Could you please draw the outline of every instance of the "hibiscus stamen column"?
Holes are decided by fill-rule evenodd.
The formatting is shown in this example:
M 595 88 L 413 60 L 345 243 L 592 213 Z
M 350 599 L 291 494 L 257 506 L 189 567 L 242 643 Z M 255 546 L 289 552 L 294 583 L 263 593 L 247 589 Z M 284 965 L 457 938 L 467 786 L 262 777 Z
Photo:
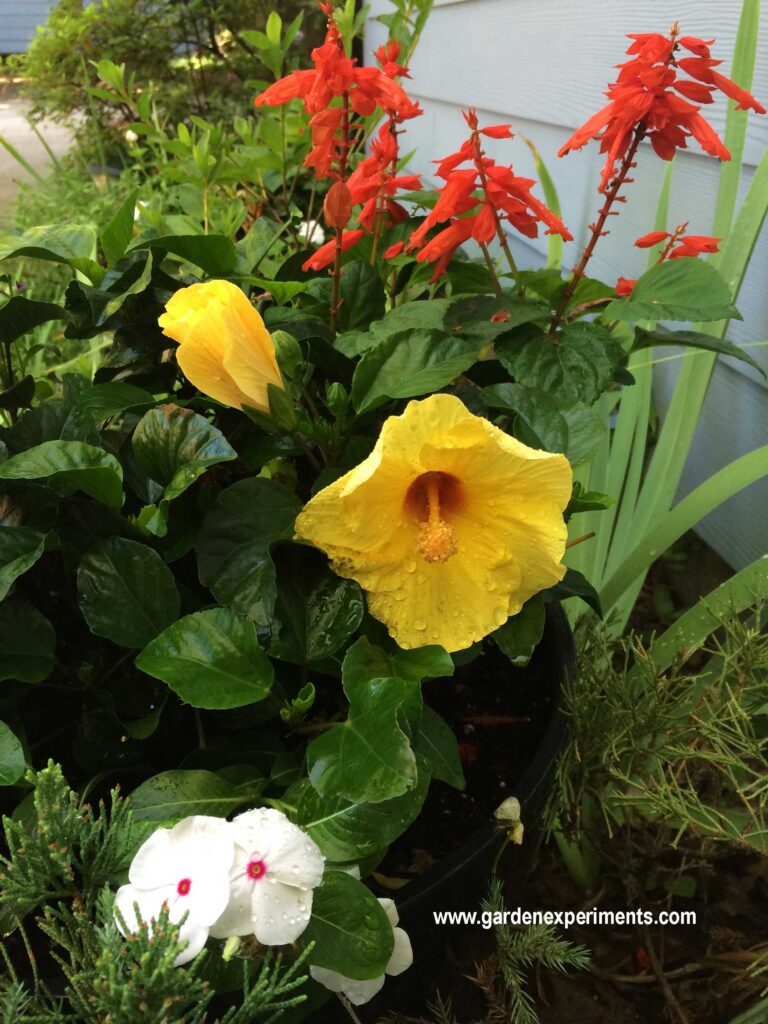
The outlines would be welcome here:
M 441 473 L 426 473 L 421 481 L 425 492 L 428 512 L 426 521 L 420 524 L 416 549 L 423 559 L 429 563 L 444 562 L 457 552 L 458 547 L 455 532 L 442 516 L 440 493 Z

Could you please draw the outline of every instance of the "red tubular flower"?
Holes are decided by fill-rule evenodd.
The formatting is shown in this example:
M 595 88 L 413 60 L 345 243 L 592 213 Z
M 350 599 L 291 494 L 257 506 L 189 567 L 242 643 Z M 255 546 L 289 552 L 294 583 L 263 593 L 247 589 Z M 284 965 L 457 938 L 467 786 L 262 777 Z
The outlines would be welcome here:
M 336 239 L 332 238 L 318 249 L 314 254 L 303 263 L 302 271 L 320 271 L 334 262 L 336 247 Z M 341 251 L 345 252 L 354 246 L 365 236 L 366 232 L 360 228 L 348 231 L 343 231 L 341 238 Z
M 622 297 L 630 295 L 636 283 L 636 279 L 627 279 L 620 276 L 616 282 L 615 291 L 616 296 Z
M 635 246 L 639 248 L 649 248 L 672 236 L 667 231 L 654 231 L 637 239 L 634 243 Z
M 355 60 L 346 56 L 342 38 L 333 18 L 332 4 L 320 2 L 320 7 L 329 17 L 325 41 L 311 53 L 314 69 L 293 72 L 270 86 L 255 99 L 255 106 L 281 106 L 295 99 L 302 99 L 306 113 L 312 114 L 310 122 L 313 148 L 304 164 L 314 167 L 318 178 L 331 176 L 335 164 L 340 164 L 341 150 L 346 143 L 341 137 L 342 109 L 330 104 L 341 97 L 355 115 L 368 116 L 379 107 L 402 121 L 422 113 L 418 105 L 412 102 L 394 77 L 408 72 L 394 62 L 400 51 L 390 48 L 382 55 L 387 57 L 387 70 L 374 67 L 358 67 Z
M 472 134 L 456 152 L 437 162 L 437 175 L 445 181 L 435 205 L 423 222 L 411 235 L 407 247 L 408 252 L 419 249 L 416 259 L 420 262 L 437 262 L 433 281 L 445 271 L 457 247 L 471 238 L 481 244 L 487 244 L 496 236 L 503 235 L 502 221 L 506 221 L 527 237 L 536 237 L 540 223 L 545 224 L 547 234 L 558 233 L 566 240 L 573 239 L 560 219 L 529 191 L 536 181 L 516 176 L 511 166 L 501 166 L 485 155 L 481 145 L 480 135 L 498 139 L 513 137 L 509 125 L 498 125 L 480 129 L 475 111 L 471 110 L 463 114 Z M 427 243 L 426 236 L 434 226 L 448 222 L 447 226 Z M 460 166 L 468 161 L 473 165 L 469 169 Z
M 708 236 L 690 235 L 686 235 L 679 239 L 679 244 L 669 252 L 668 258 L 677 258 L 691 256 L 695 257 L 702 254 L 715 253 L 719 251 L 719 247 L 720 238 Z
M 686 148 L 688 139 L 694 138 L 705 152 L 722 160 L 730 160 L 730 154 L 714 130 L 700 114 L 698 104 L 712 102 L 715 89 L 735 100 L 739 109 L 751 109 L 762 115 L 766 110 L 751 94 L 714 69 L 721 61 L 712 59 L 709 48 L 714 40 L 706 41 L 690 36 L 678 37 L 675 25 L 669 37 L 656 34 L 638 34 L 629 36 L 634 41 L 626 51 L 633 58 L 620 66 L 619 74 L 606 93 L 610 102 L 576 131 L 559 151 L 559 156 L 580 148 L 592 139 L 600 140 L 600 151 L 607 154 L 598 191 L 605 192 L 638 134 L 648 137 L 655 151 L 662 159 L 671 160 L 678 148 Z M 690 51 L 694 56 L 675 59 L 680 47 Z M 682 71 L 697 81 L 679 78 Z

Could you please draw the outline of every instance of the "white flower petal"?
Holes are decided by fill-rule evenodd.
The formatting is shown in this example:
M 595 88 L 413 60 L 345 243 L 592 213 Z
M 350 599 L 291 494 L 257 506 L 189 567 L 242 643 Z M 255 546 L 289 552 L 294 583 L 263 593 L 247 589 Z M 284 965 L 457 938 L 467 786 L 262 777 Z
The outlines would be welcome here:
M 413 962 L 413 954 L 410 940 L 406 932 L 402 929 L 397 927 L 393 929 L 394 939 L 394 947 L 393 952 L 386 966 L 386 974 L 393 976 L 399 975 L 411 966 Z
M 170 829 L 161 828 L 152 833 L 135 854 L 129 870 L 129 882 L 142 889 L 152 889 L 162 885 L 173 883 L 177 877 L 177 865 L 170 841 Z
M 394 900 L 387 898 L 377 898 L 388 919 L 394 930 L 399 921 L 399 917 Z
M 254 883 L 251 902 L 252 910 L 253 933 L 263 945 L 281 945 L 293 943 L 305 929 L 311 915 L 312 901 L 313 895 L 311 891 L 305 892 L 295 887 L 282 884 L 278 881 L 272 881 L 267 877 Z
M 210 928 L 210 935 L 216 938 L 228 938 L 232 936 L 252 935 L 254 928 L 253 922 L 252 893 L 254 884 L 265 884 L 264 882 L 256 883 L 246 877 L 245 872 L 248 857 L 240 850 L 233 869 L 227 905 L 220 917 Z
M 316 844 L 297 826 L 290 822 L 284 814 L 274 808 L 257 808 L 237 816 L 233 821 L 236 843 L 251 853 L 257 853 L 265 862 L 268 874 L 287 885 L 295 886 L 305 889 L 311 889 L 319 885 L 322 878 L 325 859 Z
M 331 991 L 343 993 L 352 1004 L 358 1006 L 369 1002 L 383 987 L 385 980 L 384 975 L 374 979 L 362 981 L 348 978 L 334 971 L 310 965 L 310 973 L 313 979 Z
M 140 890 L 129 884 L 120 887 L 115 898 L 115 905 L 125 922 L 127 931 L 122 926 L 117 918 L 115 918 L 118 928 L 124 935 L 131 934 L 138 929 L 140 922 L 147 923 L 151 928 L 154 921 L 158 918 L 164 903 L 168 902 L 170 922 L 177 924 L 184 914 L 184 908 L 180 906 L 180 901 L 173 902 L 175 891 L 174 886 L 164 886 L 151 890 Z M 179 941 L 188 945 L 176 958 L 173 965 L 179 966 L 195 958 L 205 945 L 208 935 L 208 929 L 188 917 L 180 929 Z M 137 917 L 134 904 L 138 904 L 139 912 Z

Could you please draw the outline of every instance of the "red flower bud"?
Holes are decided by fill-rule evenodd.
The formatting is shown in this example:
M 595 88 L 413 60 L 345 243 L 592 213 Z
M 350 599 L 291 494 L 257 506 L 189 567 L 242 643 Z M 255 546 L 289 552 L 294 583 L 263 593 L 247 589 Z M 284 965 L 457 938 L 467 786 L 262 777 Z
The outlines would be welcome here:
M 352 211 L 352 197 L 349 189 L 344 181 L 336 181 L 331 187 L 326 195 L 323 206 L 325 224 L 330 228 L 338 230 L 345 228 L 351 219 Z

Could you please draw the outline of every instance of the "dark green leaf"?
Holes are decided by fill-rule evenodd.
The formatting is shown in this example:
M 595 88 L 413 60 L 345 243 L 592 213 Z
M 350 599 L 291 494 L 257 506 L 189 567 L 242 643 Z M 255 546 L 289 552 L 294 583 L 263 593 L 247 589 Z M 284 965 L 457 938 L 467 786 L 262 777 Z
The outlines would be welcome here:
M 375 853 L 390 844 L 408 828 L 417 817 L 426 797 L 430 782 L 430 770 L 420 761 L 417 785 L 401 797 L 375 804 L 355 804 L 341 797 L 323 798 L 307 783 L 301 791 L 295 820 L 310 836 L 329 860 L 341 862 L 357 860 Z
M 584 491 L 579 483 L 574 481 L 573 492 L 565 513 L 566 522 L 573 515 L 586 511 L 607 509 L 616 503 L 616 499 L 609 495 L 594 491 Z
M 133 433 L 132 448 L 138 467 L 155 486 L 152 496 L 159 505 L 158 512 L 146 526 L 161 537 L 166 531 L 167 504 L 180 495 L 212 465 L 235 459 L 237 455 L 222 433 L 202 416 L 173 405 L 165 405 L 148 411 L 142 418 Z
M 473 365 L 477 358 L 480 345 L 449 336 L 440 331 L 414 330 L 396 334 L 364 354 L 354 373 L 351 395 L 354 407 L 360 413 L 367 412 L 386 402 L 387 398 L 403 398 L 419 396 L 440 390 Z
M 172 574 L 159 554 L 148 546 L 119 537 L 113 537 L 99 542 L 84 555 L 77 574 L 78 598 L 80 608 L 92 632 L 124 647 L 141 648 L 177 619 L 179 613 L 180 599 Z
M 376 269 L 368 263 L 357 260 L 344 265 L 340 287 L 342 303 L 338 311 L 337 326 L 340 331 L 367 329 L 371 322 L 383 316 L 385 308 L 385 294 L 383 284 Z
M 28 256 L 46 261 L 66 264 L 82 272 L 93 282 L 98 282 L 103 275 L 103 270 L 94 258 L 96 239 L 96 231 L 89 225 L 79 225 L 62 224 L 54 226 L 48 225 L 29 228 L 20 236 L 6 235 L 0 237 L 0 260 Z
M 94 418 L 97 422 L 101 422 L 105 419 L 113 417 L 129 409 L 138 409 L 146 405 L 153 405 L 155 400 L 152 394 L 143 389 L 122 381 L 114 381 L 94 385 L 83 397 L 80 403 Z
M 561 601 L 571 597 L 579 597 L 601 617 L 603 613 L 599 596 L 596 590 L 582 574 L 574 569 L 568 568 L 565 577 L 558 584 L 544 592 L 544 599 L 548 601 L 554 600 Z
M 212 277 L 228 276 L 235 270 L 237 259 L 237 252 L 231 240 L 225 235 L 208 234 L 210 235 L 171 235 L 148 239 L 136 244 L 132 249 L 147 248 L 157 248 L 173 254 L 199 267 Z
M 545 323 L 552 316 L 548 306 L 531 300 L 520 299 L 513 295 L 506 295 L 500 299 L 493 296 L 475 295 L 452 301 L 449 306 L 444 319 L 444 326 L 446 331 L 468 340 L 476 340 L 481 347 L 490 344 L 498 337 L 525 323 Z
M 250 800 L 249 792 L 215 773 L 202 770 L 185 770 L 179 769 L 160 773 L 143 783 L 133 791 L 130 797 L 134 818 L 138 821 L 161 822 L 171 822 L 196 814 L 225 817 Z
M 5 722 L 0 721 L 0 786 L 8 786 L 13 785 L 20 780 L 26 769 L 26 761 L 22 745 L 16 735 Z
M 101 234 L 100 239 L 101 245 L 109 267 L 111 267 L 122 258 L 131 240 L 134 226 L 134 217 L 138 190 L 134 190 L 123 202 Z
M 333 726 L 315 739 L 307 748 L 307 761 L 310 783 L 323 796 L 343 796 L 354 802 L 382 802 L 401 795 L 414 787 L 417 780 L 416 758 L 411 748 L 408 722 L 419 720 L 421 712 L 421 696 L 419 684 L 396 678 L 358 679 L 347 669 L 345 660 L 344 688 L 350 703 L 349 717 L 346 722 Z
M 36 389 L 34 377 L 28 375 L 0 394 L 0 408 L 5 409 L 17 409 L 23 407 L 29 408 L 32 404 L 35 394 Z
M 301 502 L 287 489 L 267 478 L 250 478 L 238 482 L 222 492 L 206 515 L 197 543 L 199 577 L 220 603 L 230 605 L 263 626 L 271 623 L 276 597 L 275 568 L 269 552 L 273 542 L 292 537 L 295 518 L 301 508 Z
M 346 977 L 362 980 L 377 978 L 383 974 L 394 947 L 393 931 L 385 912 L 372 892 L 358 880 L 343 871 L 326 870 L 322 883 L 313 893 L 312 915 L 302 938 L 304 944 L 315 942 L 310 961 L 315 965 L 341 973 Z
M 223 709 L 240 707 L 260 701 L 269 694 L 274 676 L 272 664 L 259 646 L 254 624 L 251 620 L 226 608 L 212 608 L 183 617 L 150 642 L 136 659 L 136 666 L 142 671 L 165 682 L 184 700 L 198 708 Z
M 745 362 L 754 367 L 765 377 L 767 373 L 760 364 L 742 348 L 730 341 L 701 332 L 691 331 L 671 331 L 663 327 L 658 327 L 650 332 L 637 326 L 631 351 L 636 351 L 659 345 L 670 345 L 688 347 L 715 352 L 735 358 Z
M 35 564 L 44 552 L 46 535 L 28 527 L 2 526 L 0 530 L 0 602 L 6 597 L 14 581 Z
M 371 324 L 368 330 L 346 332 L 338 335 L 334 343 L 337 349 L 349 357 L 357 356 L 385 341 L 393 335 L 415 330 L 442 331 L 445 335 L 444 322 L 445 316 L 451 301 L 443 298 L 427 302 L 417 301 L 403 304 L 392 309 L 381 319 Z
M 331 572 L 318 552 L 295 545 L 283 549 L 276 555 L 278 590 L 276 616 L 280 626 L 272 640 L 269 653 L 281 659 L 303 665 L 324 659 L 335 653 L 355 631 L 361 622 L 364 608 L 362 595 L 359 587 L 354 581 L 340 578 Z
M 649 320 L 712 321 L 743 318 L 733 304 L 730 290 L 724 279 L 712 264 L 695 258 L 679 258 L 654 265 L 639 278 L 628 299 L 613 301 L 605 310 L 605 317 L 610 320 L 635 321 Z
M 461 790 L 465 789 L 466 784 L 459 754 L 458 742 L 455 735 L 449 726 L 436 712 L 424 704 L 419 732 L 414 747 L 414 752 L 425 760 L 433 777 Z
M 8 600 L 0 604 L 0 680 L 13 679 L 28 683 L 37 683 L 47 678 L 53 670 L 56 639 L 51 623 L 27 602 Z
M 7 344 L 13 342 L 27 332 L 49 321 L 65 319 L 67 315 L 63 307 L 50 303 L 32 300 L 16 294 L 0 310 L 0 342 Z
M 566 327 L 555 342 L 540 332 L 522 339 L 511 337 L 497 343 L 496 352 L 502 364 L 518 383 L 555 395 L 561 400 L 571 400 L 591 405 L 604 391 L 625 358 L 623 351 L 607 329 L 596 322 L 577 322 Z
M 490 635 L 511 663 L 517 667 L 523 667 L 528 664 L 533 653 L 542 637 L 545 623 L 545 609 L 544 602 L 540 595 L 536 595 L 525 604 L 519 613 L 509 618 L 506 623 Z
M 60 493 L 67 495 L 79 490 L 108 505 L 118 508 L 122 505 L 122 468 L 114 457 L 103 450 L 79 441 L 51 440 L 16 455 L 0 465 L 0 479 L 41 480 Z
M 454 665 L 452 658 L 441 646 L 430 645 L 410 650 L 398 650 L 392 656 L 373 644 L 365 637 L 361 637 L 347 650 L 343 664 L 343 681 L 353 686 L 355 681 L 395 676 L 403 680 L 420 682 L 425 679 L 449 677 L 453 675 Z

